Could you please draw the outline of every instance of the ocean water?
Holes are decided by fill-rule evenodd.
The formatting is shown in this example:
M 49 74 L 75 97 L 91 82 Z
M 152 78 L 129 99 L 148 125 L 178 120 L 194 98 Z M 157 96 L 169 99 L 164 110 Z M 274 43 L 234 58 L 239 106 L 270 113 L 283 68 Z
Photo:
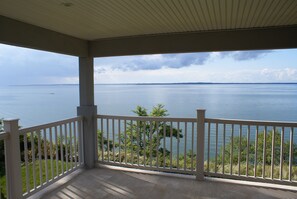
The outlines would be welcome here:
M 102 114 L 123 115 L 134 115 L 133 111 L 137 105 L 145 107 L 150 111 L 153 106 L 157 104 L 164 104 L 171 117 L 196 117 L 196 109 L 201 108 L 206 109 L 206 116 L 213 118 L 247 119 L 256 120 L 291 121 L 297 121 L 297 84 L 171 84 L 169 85 L 95 85 L 95 102 L 98 107 L 98 113 Z M 78 85 L 46 85 L 42 86 L 0 86 L 0 118 L 19 118 L 21 126 L 26 127 L 59 120 L 76 116 L 76 108 L 79 104 L 79 89 Z

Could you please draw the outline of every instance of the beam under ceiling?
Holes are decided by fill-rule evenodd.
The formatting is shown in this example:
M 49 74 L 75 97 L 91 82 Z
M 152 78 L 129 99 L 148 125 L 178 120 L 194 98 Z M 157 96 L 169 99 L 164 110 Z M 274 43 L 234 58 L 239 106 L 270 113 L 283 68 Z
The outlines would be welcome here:
M 63 34 L 11 19 L 6 17 L 0 16 L 0 43 L 53 52 L 83 57 L 91 56 L 96 57 L 118 56 L 129 55 L 153 54 L 170 53 L 202 52 L 217 51 L 248 50 L 280 49 L 293 48 L 297 48 L 297 26 L 277 27 L 273 28 L 259 29 L 231 30 L 219 31 L 174 33 L 168 34 L 150 35 L 104 39 L 93 41 L 88 41 Z
M 173 53 L 199 52 L 218 51 L 252 50 L 276 49 L 297 48 L 297 26 L 292 26 L 288 27 L 284 27 L 260 29 L 233 30 L 225 31 L 201 32 L 191 32 L 176 34 L 150 35 L 110 39 L 104 39 L 91 42 L 89 48 L 90 56 L 99 57 L 112 56 L 131 55 L 150 54 Z
M 8 44 L 11 45 L 24 47 L 41 50 L 59 53 L 71 55 L 84 57 L 88 56 L 88 42 L 84 40 L 73 37 L 63 34 L 42 28 L 32 25 L 11 19 L 0 15 L 0 29 L 1 27 L 0 36 L 0 43 Z

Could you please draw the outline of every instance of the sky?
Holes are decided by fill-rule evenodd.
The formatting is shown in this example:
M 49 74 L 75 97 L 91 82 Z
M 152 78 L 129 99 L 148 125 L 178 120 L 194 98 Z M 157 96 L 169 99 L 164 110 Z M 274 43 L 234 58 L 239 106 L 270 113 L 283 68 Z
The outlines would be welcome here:
M 270 82 L 297 82 L 297 49 L 285 49 L 283 50 L 240 51 L 220 52 L 188 53 L 172 54 L 162 54 L 131 56 L 96 58 L 94 64 L 94 69 L 95 83 L 99 84 L 120 83 L 171 83 L 188 82 L 247 83 Z M 64 55 L 42 51 L 0 44 L 0 85 L 21 85 L 44 84 L 78 84 L 78 58 L 73 56 Z

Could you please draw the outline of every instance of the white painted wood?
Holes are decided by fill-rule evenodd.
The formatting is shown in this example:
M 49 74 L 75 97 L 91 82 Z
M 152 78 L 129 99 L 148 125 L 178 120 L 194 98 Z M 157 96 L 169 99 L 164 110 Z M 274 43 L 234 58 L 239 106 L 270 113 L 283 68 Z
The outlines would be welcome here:
M 18 119 L 13 119 L 11 120 L 4 120 L 4 131 L 9 134 L 9 136 L 5 141 L 5 154 L 6 174 L 6 178 L 7 194 L 10 199 L 18 199 L 22 198 L 22 190 L 21 171 L 20 149 L 20 144 L 18 128 L 19 129 L 18 123 Z
M 149 131 L 148 135 L 143 135 L 142 141 L 145 143 L 149 143 L 149 145 L 143 147 L 149 150 L 148 155 L 144 154 L 144 164 L 139 164 L 139 156 L 137 162 L 131 162 L 126 159 L 123 165 L 120 161 L 110 162 L 104 161 L 100 161 L 105 164 L 116 165 L 122 165 L 131 168 L 139 168 L 147 170 L 166 171 L 177 173 L 185 173 L 197 175 L 199 164 L 200 161 L 200 170 L 202 170 L 203 175 L 216 176 L 224 178 L 247 179 L 252 181 L 256 181 L 261 178 L 265 182 L 265 161 L 262 162 L 262 170 L 263 174 L 262 178 L 256 175 L 258 161 L 256 161 L 251 164 L 246 161 L 244 176 L 239 172 L 235 176 L 231 168 L 230 173 L 226 173 L 224 168 L 220 174 L 217 168 L 213 171 L 209 171 L 209 168 L 204 171 L 204 160 L 197 160 L 204 149 L 198 150 L 201 146 L 199 143 L 199 135 L 197 135 L 197 145 L 195 150 L 192 150 L 197 154 L 196 159 L 196 170 L 193 169 L 193 160 L 192 160 L 190 169 L 187 170 L 186 159 L 182 160 L 184 161 L 182 168 L 178 164 L 176 169 L 172 161 L 179 160 L 178 155 L 181 149 L 178 140 L 181 136 L 177 133 L 177 141 L 173 141 L 173 130 L 174 128 L 183 130 L 185 138 L 187 140 L 189 135 L 187 132 L 188 124 L 191 123 L 192 129 L 192 148 L 194 147 L 194 143 L 195 137 L 194 138 L 195 124 L 197 125 L 197 130 L 199 131 L 198 117 L 195 122 L 192 122 L 192 118 L 184 118 L 180 121 L 176 118 L 170 118 L 167 122 L 166 118 L 158 118 L 154 121 L 152 116 L 147 121 L 145 116 L 140 119 L 136 117 L 114 116 L 108 116 L 105 118 L 101 115 L 97 117 L 101 120 L 105 119 L 108 120 L 110 119 L 115 121 L 120 119 L 125 120 L 123 124 L 119 124 L 119 129 L 124 125 L 124 134 L 127 129 L 127 119 L 130 123 L 129 124 L 136 123 L 136 130 L 137 135 L 142 130 L 137 128 L 140 127 L 140 123 L 144 126 L 148 125 Z M 237 122 L 231 123 L 238 120 L 225 120 L 209 119 L 208 120 L 204 119 L 203 132 L 210 135 L 212 126 L 214 125 L 215 132 L 216 158 L 218 157 L 219 133 L 222 133 L 222 139 L 223 145 L 221 146 L 225 149 L 227 140 L 227 131 L 229 131 L 229 125 L 231 125 L 231 137 L 230 141 L 231 145 L 230 163 L 233 167 L 232 159 L 234 151 L 234 142 L 233 137 L 238 128 L 239 139 L 238 162 L 238 169 L 240 171 L 242 166 L 241 157 L 241 153 L 243 136 L 247 136 L 247 153 L 245 157 L 247 161 L 249 160 L 250 146 L 249 146 L 251 139 L 250 137 L 253 132 L 255 126 L 255 142 L 256 146 L 255 157 L 258 157 L 258 137 L 260 127 L 264 127 L 264 149 L 263 154 L 259 154 L 262 156 L 264 161 L 266 157 L 266 146 L 267 142 L 266 138 L 267 134 L 267 128 L 276 128 L 275 124 L 279 124 L 283 122 L 272 122 L 272 124 L 265 126 L 261 126 L 259 122 L 256 122 L 256 124 L 250 123 L 251 121 L 240 123 Z M 165 139 L 163 141 L 163 153 L 165 154 L 166 143 L 167 144 L 170 152 L 171 152 L 169 156 L 170 160 L 169 165 L 161 167 L 157 164 L 153 164 L 155 160 L 152 156 L 153 149 L 152 146 L 152 139 L 158 139 L 158 136 L 153 138 L 153 132 L 155 131 L 155 127 L 159 122 L 163 122 L 163 132 L 159 132 L 166 138 L 166 126 L 168 123 L 169 134 L 168 145 Z M 183 142 L 183 154 L 186 155 L 187 150 L 187 141 Z M 248 173 L 250 166 L 253 166 L 254 175 L 249 175 Z M 209 139 L 207 149 L 207 153 L 210 153 L 210 141 Z M 177 154 L 173 157 L 173 147 L 176 147 Z M 280 184 L 286 183 L 286 180 L 278 180 L 277 183 Z M 127 142 L 127 135 L 124 136 L 124 142 Z M 167 156 L 163 155 L 163 161 L 165 162 Z M 205 127 L 206 123 L 209 126 L 205 132 Z M 222 157 L 226 155 L 224 149 L 223 151 Z M 222 165 L 225 166 L 226 162 L 223 161 Z M 203 133 L 204 138 L 200 141 L 206 141 Z M 295 124 L 291 122 L 289 126 Z M 215 163 L 218 167 L 217 159 Z M 293 135 L 292 134 L 290 139 L 292 140 Z M 293 145 L 291 140 L 289 144 Z M 159 162 L 157 158 L 155 162 Z M 125 143 L 125 148 L 128 146 Z M 288 128 L 284 126 L 283 129 Z M 204 113 L 204 117 L 205 119 L 205 111 Z M 294 130 L 292 126 L 292 131 Z
M 145 170 L 154 171 L 168 172 L 172 173 L 189 174 L 195 175 L 196 173 L 195 171 L 185 170 L 181 170 L 173 169 L 169 167 L 161 168 L 160 166 L 159 168 L 155 166 L 150 167 L 149 165 L 145 166 L 143 165 L 139 166 L 136 164 L 121 164 L 120 162 L 116 162 L 98 161 L 99 164 L 110 165 L 116 166 L 120 166 L 126 168 L 132 168 Z
M 78 139 L 79 145 L 78 143 L 79 151 L 79 164 L 80 166 L 84 164 L 84 154 L 83 147 L 84 149 L 83 133 L 83 123 L 82 118 L 79 122 L 78 120 L 78 127 L 79 131 L 78 135 Z
M 146 133 L 143 133 L 143 137 L 144 149 L 144 158 L 143 156 L 144 162 L 144 167 L 146 167 Z M 144 127 L 143 132 L 145 132 L 146 125 L 146 121 L 143 122 Z
M 163 124 L 163 139 L 164 137 L 163 142 L 163 168 L 165 168 L 166 162 L 166 153 L 165 155 L 166 151 L 166 128 L 167 126 L 165 121 Z
M 185 133 L 184 137 L 185 135 L 184 148 L 184 169 L 185 171 L 187 167 L 186 163 L 187 153 L 187 122 L 185 122 Z
M 110 150 L 109 145 L 109 119 L 107 119 L 106 122 L 106 130 L 107 144 L 107 160 L 109 163 L 110 159 L 109 154 Z
M 215 174 L 217 171 L 217 163 L 218 149 L 218 123 L 216 123 L 215 126 L 215 135 L 216 133 L 215 142 Z
M 136 129 L 137 143 L 138 147 L 137 145 L 137 164 L 139 167 L 140 163 L 139 159 L 140 153 L 139 155 L 140 151 L 140 134 L 139 130 L 140 126 L 139 127 L 140 123 L 139 121 L 136 121 L 136 125 L 137 125 Z
M 150 153 L 149 151 L 150 157 L 150 167 L 152 167 L 152 158 L 153 160 L 152 153 L 153 150 L 152 145 L 152 141 L 153 137 L 152 136 L 153 126 L 152 122 L 150 122 L 150 126 L 149 139 L 149 145 Z
M 249 164 L 249 152 L 250 146 L 249 148 L 250 142 L 250 125 L 248 125 L 247 132 L 247 147 L 246 162 L 246 176 L 248 176 Z
M 272 135 L 272 146 L 271 161 L 271 179 L 274 179 L 274 164 L 275 148 L 275 138 L 276 130 L 275 126 L 273 126 Z
M 36 189 L 36 179 L 35 166 L 35 162 L 36 164 L 35 159 L 35 148 L 34 135 L 34 131 L 32 131 L 31 134 L 31 139 L 32 155 L 32 171 L 33 169 L 32 173 L 33 177 L 33 182 L 34 186 L 33 189 Z
M 23 128 L 19 129 L 19 132 L 22 136 L 25 133 L 43 129 L 57 126 L 67 123 L 77 121 L 81 121 L 82 119 L 82 117 L 78 116 L 76 117 L 75 117 L 67 119 L 54 122 L 40 125 L 30 127 L 26 128 Z
M 258 135 L 259 131 L 258 133 L 259 129 L 259 126 L 256 126 L 256 130 L 255 141 L 255 156 L 254 160 L 255 158 L 254 163 L 254 176 L 256 179 L 257 175 L 256 174 L 257 170 L 257 166 L 258 162 L 257 163 L 258 151 Z
M 266 165 L 266 142 L 267 126 L 265 126 L 264 129 L 264 134 L 263 149 L 263 156 L 262 161 L 263 159 L 262 172 L 262 178 L 265 179 L 266 175 L 265 177 L 265 173 L 266 167 L 265 169 Z
M 251 125 L 266 126 L 270 126 L 287 127 L 295 127 L 297 126 L 297 122 L 285 122 L 269 121 L 251 120 L 243 120 L 225 119 L 221 119 L 209 118 L 205 118 L 205 122 L 217 123 L 226 124 L 230 124 L 247 125 Z
M 242 125 L 240 125 L 239 130 L 239 142 L 238 157 L 238 176 L 242 175 L 241 174 L 240 172 L 241 170 L 241 147 L 242 133 Z
M 204 148 L 205 130 L 205 114 L 206 110 L 202 109 L 198 109 L 197 112 L 197 146 L 196 155 L 196 180 L 204 180 Z
M 173 154 L 172 156 L 173 152 L 173 139 L 172 141 L 173 133 L 173 124 L 174 123 L 170 122 L 170 169 L 172 169 L 172 160 L 173 156 L 172 158 Z
M 280 177 L 280 180 L 283 180 L 283 153 L 284 153 L 283 149 L 284 145 L 283 147 L 284 143 L 284 127 L 282 127 L 281 132 L 281 139 L 280 154 L 280 175 L 279 173 Z
M 43 129 L 43 133 L 44 147 L 44 153 L 45 159 L 44 157 L 45 165 L 46 181 L 47 184 L 49 182 L 48 175 L 48 166 L 47 161 L 48 163 L 47 156 L 47 135 L 46 130 L 48 129 Z
M 38 153 L 39 169 L 39 177 L 40 183 L 39 181 L 39 186 L 42 186 L 43 185 L 42 174 L 42 163 L 41 159 L 42 161 L 41 146 L 41 130 L 39 130 L 37 131 L 38 141 Z
M 155 121 L 162 122 L 196 122 L 196 119 L 194 118 L 180 118 L 162 117 L 155 117 L 137 116 L 123 116 L 105 115 L 97 115 L 97 118 L 114 119 L 129 120 L 138 121 L 157 122 Z
M 114 123 L 114 119 L 112 119 L 112 138 L 113 150 L 112 148 L 113 152 L 113 161 L 115 161 L 115 130 Z
M 83 126 L 82 124 L 83 132 L 83 150 L 84 163 L 87 168 L 92 168 L 95 166 L 95 162 L 98 158 L 97 141 L 97 121 L 96 117 L 97 113 L 97 108 L 94 104 L 94 61 L 93 57 L 79 57 L 79 81 L 80 101 L 80 105 L 77 109 L 77 114 L 83 117 Z
M 125 119 L 124 122 L 124 144 L 125 150 L 124 148 L 125 154 L 125 163 L 127 166 L 127 126 L 126 125 L 127 121 Z M 109 149 L 108 152 L 109 154 Z
M 50 138 L 50 158 L 51 172 L 51 179 L 52 181 L 54 177 L 54 173 L 53 158 L 53 145 L 52 132 L 52 128 L 49 128 L 50 132 L 49 130 Z
M 9 138 L 9 133 L 5 132 L 1 132 L 3 133 L 0 133 L 0 140 L 4 140 Z
M 210 169 L 210 164 L 209 166 L 210 162 L 210 137 L 211 123 L 208 123 L 208 128 L 207 133 L 208 131 L 208 136 L 207 151 L 207 170 L 209 173 Z M 192 139 L 193 141 L 193 138 Z
M 222 160 L 222 172 L 224 175 L 225 171 L 225 148 L 226 134 L 226 124 L 223 124 L 223 145 Z
M 59 161 L 58 155 L 59 157 L 58 150 L 58 145 L 59 147 L 58 139 L 57 126 L 54 127 L 55 131 L 55 138 L 56 150 L 55 148 L 56 152 L 55 156 L 56 160 L 56 176 L 59 176 L 59 168 L 58 159 Z
M 231 129 L 231 139 L 230 143 L 231 141 L 231 145 L 230 148 L 231 146 L 230 152 L 231 150 L 230 159 L 230 173 L 232 176 L 233 172 L 233 147 L 234 133 L 234 124 L 232 124 Z
M 76 169 L 77 165 L 77 157 L 78 153 L 77 146 L 77 122 L 74 122 L 74 131 L 73 129 L 74 133 L 74 166 Z
M 72 126 L 73 123 L 69 123 L 69 147 L 70 163 L 70 168 L 69 170 L 73 169 L 73 150 L 72 152 L 73 148 L 73 144 L 72 135 L 72 129 L 73 131 Z
M 63 142 L 64 138 L 63 131 L 61 123 L 59 126 L 60 132 L 60 147 L 61 161 L 61 167 L 62 173 L 61 175 L 65 174 L 64 173 L 64 157 Z
M 25 162 L 26 178 L 26 192 L 28 193 L 30 192 L 29 181 L 29 175 L 28 160 L 28 145 L 27 138 L 27 134 L 25 134 L 24 137 L 24 156 Z
M 33 194 L 54 182 L 64 176 L 68 175 L 70 171 L 80 168 L 83 164 L 79 164 L 79 166 L 71 167 L 64 171 L 63 144 L 68 144 L 73 145 L 73 141 L 67 142 L 67 132 L 71 133 L 70 136 L 70 140 L 72 140 L 72 132 L 76 134 L 76 128 L 72 130 L 72 124 L 80 126 L 81 118 L 78 117 L 71 122 L 67 122 L 70 120 L 65 120 L 64 119 L 65 123 L 60 122 L 54 123 L 58 126 L 52 126 L 53 123 L 42 125 L 43 127 L 41 130 L 39 126 L 27 128 L 31 130 L 31 132 L 24 133 L 20 133 L 20 135 L 24 135 L 24 152 L 26 175 L 25 183 L 26 188 L 26 192 L 23 197 L 28 197 Z M 52 136 L 54 130 L 55 135 L 56 151 L 58 154 L 58 149 L 60 146 L 61 154 L 62 170 L 60 175 L 58 169 L 58 157 L 56 157 L 56 165 L 57 173 L 54 174 L 54 164 L 53 155 L 54 151 L 53 146 L 53 140 Z M 34 186 L 32 190 L 29 185 L 29 172 L 28 149 L 28 141 L 27 137 L 30 133 L 31 139 L 30 139 L 32 150 L 32 165 L 33 170 L 32 172 Z M 38 148 L 39 174 L 39 178 L 40 184 L 37 184 L 36 180 L 35 167 L 35 155 L 34 135 L 36 133 L 38 141 Z M 44 151 L 44 157 L 45 164 L 43 168 L 42 164 L 42 148 Z M 60 144 L 58 141 L 58 128 L 60 133 Z M 45 173 L 46 180 L 43 183 L 43 173 Z M 50 161 L 50 169 L 47 164 L 46 161 Z M 48 145 L 50 154 L 47 153 Z M 73 159 L 69 162 L 74 164 Z M 50 160 L 47 159 L 47 156 L 50 156 Z M 74 150 L 72 148 L 69 153 Z M 51 175 L 49 175 L 49 171 L 51 171 Z M 80 160 L 80 153 L 78 153 Z M 65 148 L 70 147 L 69 145 Z M 41 144 L 43 140 L 43 145 Z M 21 130 L 24 131 L 24 129 Z
M 180 144 L 179 146 L 180 140 L 179 136 L 180 138 L 179 134 L 180 126 L 180 122 L 177 122 L 177 170 L 179 170 L 179 160 L 180 150 L 179 152 L 180 148 Z
M 191 171 L 194 171 L 194 125 L 195 125 L 193 121 L 192 124 L 192 131 L 191 129 L 192 133 L 192 137 L 191 150 Z
M 293 147 L 294 143 L 293 141 L 294 135 L 294 131 L 293 127 L 291 128 L 290 129 L 290 142 L 289 157 L 289 181 L 292 181 L 292 167 L 293 159 L 294 145 Z
M 119 161 L 122 162 L 121 151 L 121 120 L 118 120 L 118 132 L 119 138 L 118 136 L 119 140 Z M 104 124 L 102 123 L 101 123 L 102 125 Z
M 65 148 L 65 157 L 66 171 L 68 171 L 68 158 L 69 160 L 68 151 L 68 130 L 67 125 L 69 125 L 69 123 L 65 123 L 67 124 L 64 124 L 64 143 L 66 147 Z

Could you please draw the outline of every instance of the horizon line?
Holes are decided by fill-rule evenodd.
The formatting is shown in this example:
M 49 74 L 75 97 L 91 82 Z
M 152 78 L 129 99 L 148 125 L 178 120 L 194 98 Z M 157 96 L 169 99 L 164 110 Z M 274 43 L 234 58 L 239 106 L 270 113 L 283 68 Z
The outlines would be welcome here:
M 174 82 L 172 83 L 96 83 L 93 85 L 193 85 L 206 84 L 210 85 L 211 84 L 297 84 L 297 82 Z M 7 86 L 51 86 L 68 85 L 70 86 L 79 85 L 78 83 L 76 84 L 66 84 L 60 83 L 62 84 L 24 84 L 6 85 Z M 5 86 L 4 84 L 3 86 Z

